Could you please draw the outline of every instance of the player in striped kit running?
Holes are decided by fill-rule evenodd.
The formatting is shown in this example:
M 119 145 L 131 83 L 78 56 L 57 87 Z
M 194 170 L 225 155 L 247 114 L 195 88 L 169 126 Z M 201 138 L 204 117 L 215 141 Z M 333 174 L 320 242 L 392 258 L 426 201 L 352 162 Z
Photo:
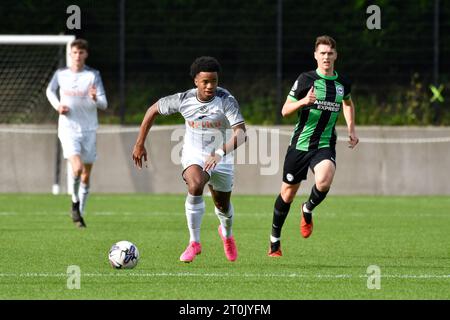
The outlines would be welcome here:
M 302 73 L 295 82 L 283 106 L 282 115 L 286 116 L 298 112 L 298 121 L 293 133 L 285 158 L 281 191 L 274 204 L 272 230 L 270 238 L 269 256 L 274 257 L 282 256 L 280 240 L 282 227 L 298 190 L 302 180 L 306 180 L 309 167 L 313 171 L 315 178 L 315 184 L 312 189 L 308 200 L 301 205 L 300 231 L 303 237 L 307 238 L 311 235 L 313 228 L 313 209 L 324 200 L 331 186 L 336 168 L 336 134 L 335 127 L 338 116 L 342 108 L 348 129 L 349 147 L 354 148 L 359 140 L 355 131 L 355 116 L 354 105 L 350 95 L 351 89 L 350 83 L 333 69 L 337 57 L 336 44 L 335 40 L 328 36 L 321 36 L 316 39 L 314 56 L 317 62 L 317 70 Z

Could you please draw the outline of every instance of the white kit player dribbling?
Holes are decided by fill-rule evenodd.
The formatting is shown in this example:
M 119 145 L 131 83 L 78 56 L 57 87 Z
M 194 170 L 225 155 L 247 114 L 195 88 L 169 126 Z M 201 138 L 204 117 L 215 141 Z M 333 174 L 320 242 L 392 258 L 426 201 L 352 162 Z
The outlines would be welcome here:
M 146 137 L 157 115 L 168 115 L 178 112 L 184 117 L 186 126 L 182 154 L 183 176 L 188 188 L 188 192 L 185 204 L 185 210 L 190 237 L 189 245 L 179 258 L 184 262 L 191 262 L 201 252 L 200 235 L 201 220 L 205 211 L 205 203 L 203 199 L 203 187 L 208 184 L 215 206 L 215 212 L 220 221 L 218 231 L 223 243 L 225 255 L 229 261 L 235 261 L 237 257 L 237 250 L 232 230 L 234 209 L 230 200 L 233 183 L 233 150 L 246 141 L 244 120 L 240 112 L 238 103 L 234 97 L 225 89 L 218 87 L 218 73 L 221 67 L 215 58 L 209 57 L 200 57 L 195 60 L 191 67 L 191 75 L 197 88 L 162 98 L 148 109 L 141 126 L 139 134 L 133 152 L 133 160 L 138 167 L 142 169 L 142 158 L 147 162 L 147 153 L 144 145 Z
M 224 143 L 230 135 L 228 131 L 230 128 L 244 123 L 243 118 L 239 111 L 239 107 L 236 101 L 229 92 L 222 88 L 218 87 L 216 91 L 216 96 L 211 100 L 206 102 L 202 102 L 197 99 L 197 89 L 192 89 L 185 92 L 162 98 L 158 102 L 158 112 L 162 115 L 169 115 L 177 112 L 181 113 L 186 122 L 186 130 L 182 152 L 182 166 L 185 169 L 193 165 L 197 165 L 203 168 L 205 167 L 205 159 L 217 150 L 221 149 Z M 233 162 L 233 152 L 226 155 L 222 155 L 222 159 L 214 168 L 207 171 L 210 177 L 209 185 L 213 185 L 215 191 L 230 192 L 232 188 L 234 167 Z
M 53 108 L 59 112 L 58 127 L 58 136 L 61 142 L 64 156 L 71 163 L 73 181 L 72 206 L 71 214 L 73 222 L 79 227 L 86 227 L 83 217 L 85 212 L 85 206 L 89 192 L 90 174 L 96 158 L 96 131 L 98 127 L 97 109 L 107 109 L 107 102 L 105 92 L 99 71 L 85 65 L 85 61 L 88 55 L 88 45 L 86 40 L 76 39 L 71 44 L 71 64 L 70 68 L 63 68 L 56 71 L 46 90 L 47 97 Z

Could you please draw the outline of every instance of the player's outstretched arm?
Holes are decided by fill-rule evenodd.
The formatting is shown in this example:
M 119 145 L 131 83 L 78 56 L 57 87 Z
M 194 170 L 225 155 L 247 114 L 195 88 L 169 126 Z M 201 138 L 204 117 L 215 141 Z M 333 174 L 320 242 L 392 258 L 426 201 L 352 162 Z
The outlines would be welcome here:
M 233 132 L 231 137 L 229 141 L 223 145 L 223 148 L 219 150 L 216 150 L 215 154 L 208 156 L 205 162 L 204 172 L 210 169 L 214 169 L 217 164 L 222 160 L 223 156 L 231 152 L 236 149 L 245 142 L 246 142 L 247 138 L 245 123 L 241 123 L 232 127 Z
M 281 112 L 283 117 L 285 117 L 295 112 L 300 108 L 313 104 L 315 102 L 316 98 L 314 91 L 314 87 L 312 86 L 305 97 L 297 101 L 293 100 L 289 97 L 286 100 L 284 104 Z
M 138 136 L 135 144 L 133 149 L 132 158 L 135 164 L 138 168 L 142 168 L 142 158 L 146 163 L 147 159 L 147 152 L 145 146 L 145 141 L 149 131 L 153 124 L 155 119 L 159 113 L 157 106 L 157 102 L 150 107 L 148 109 L 141 124 Z
M 356 134 L 355 127 L 355 111 L 354 104 L 351 98 L 347 100 L 343 100 L 343 111 L 345 119 L 347 124 L 349 139 L 349 145 L 348 147 L 353 149 L 358 143 L 359 139 Z

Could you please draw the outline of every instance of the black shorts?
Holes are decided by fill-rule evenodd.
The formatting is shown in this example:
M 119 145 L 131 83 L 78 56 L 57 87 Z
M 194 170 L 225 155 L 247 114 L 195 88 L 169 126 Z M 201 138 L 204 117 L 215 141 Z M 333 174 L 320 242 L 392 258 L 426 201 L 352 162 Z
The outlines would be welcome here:
M 308 166 L 314 172 L 314 168 L 317 164 L 323 160 L 329 160 L 333 162 L 336 167 L 336 152 L 334 148 L 321 148 L 316 150 L 306 151 L 301 151 L 296 149 L 290 146 L 287 151 L 284 164 L 283 171 L 283 182 L 292 185 L 300 183 L 302 180 L 306 180 L 308 171 Z

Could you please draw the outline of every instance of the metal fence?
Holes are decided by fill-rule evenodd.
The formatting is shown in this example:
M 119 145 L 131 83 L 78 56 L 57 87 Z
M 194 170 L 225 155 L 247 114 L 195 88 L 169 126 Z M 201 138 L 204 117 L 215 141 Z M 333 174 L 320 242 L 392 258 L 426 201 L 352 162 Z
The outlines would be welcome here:
M 407 95 L 419 87 L 420 101 L 430 102 L 434 95 L 428 86 L 433 85 L 437 88 L 442 84 L 439 94 L 444 98 L 448 97 L 450 80 L 450 62 L 442 57 L 450 55 L 450 1 L 366 1 L 362 0 L 344 1 L 305 1 L 283 0 L 224 1 L 212 0 L 207 3 L 193 0 L 107 1 L 16 1 L 4 0 L 0 5 L 0 34 L 74 34 L 90 41 L 91 46 L 88 64 L 100 70 L 103 76 L 110 106 L 109 115 L 119 117 L 122 121 L 135 122 L 132 116 L 142 114 L 147 106 L 162 96 L 187 89 L 193 85 L 189 76 L 189 65 L 199 55 L 215 55 L 223 66 L 221 85 L 229 89 L 239 100 L 244 114 L 264 114 L 254 121 L 264 123 L 265 117 L 270 123 L 279 121 L 279 110 L 286 94 L 299 73 L 315 68 L 313 53 L 314 40 L 318 35 L 329 34 L 337 40 L 338 58 L 336 69 L 351 79 L 354 84 L 355 97 L 364 97 L 363 104 L 371 103 L 385 109 L 387 115 L 395 109 L 392 105 L 398 104 L 402 113 L 401 106 L 417 99 L 414 95 L 408 100 Z M 69 16 L 65 9 L 75 3 L 81 10 L 81 29 L 69 30 L 65 22 Z M 366 10 L 371 3 L 379 6 L 381 15 L 381 29 L 368 30 L 366 22 L 370 15 Z M 435 122 L 440 110 L 448 110 L 450 98 L 442 102 L 434 101 L 433 117 Z

